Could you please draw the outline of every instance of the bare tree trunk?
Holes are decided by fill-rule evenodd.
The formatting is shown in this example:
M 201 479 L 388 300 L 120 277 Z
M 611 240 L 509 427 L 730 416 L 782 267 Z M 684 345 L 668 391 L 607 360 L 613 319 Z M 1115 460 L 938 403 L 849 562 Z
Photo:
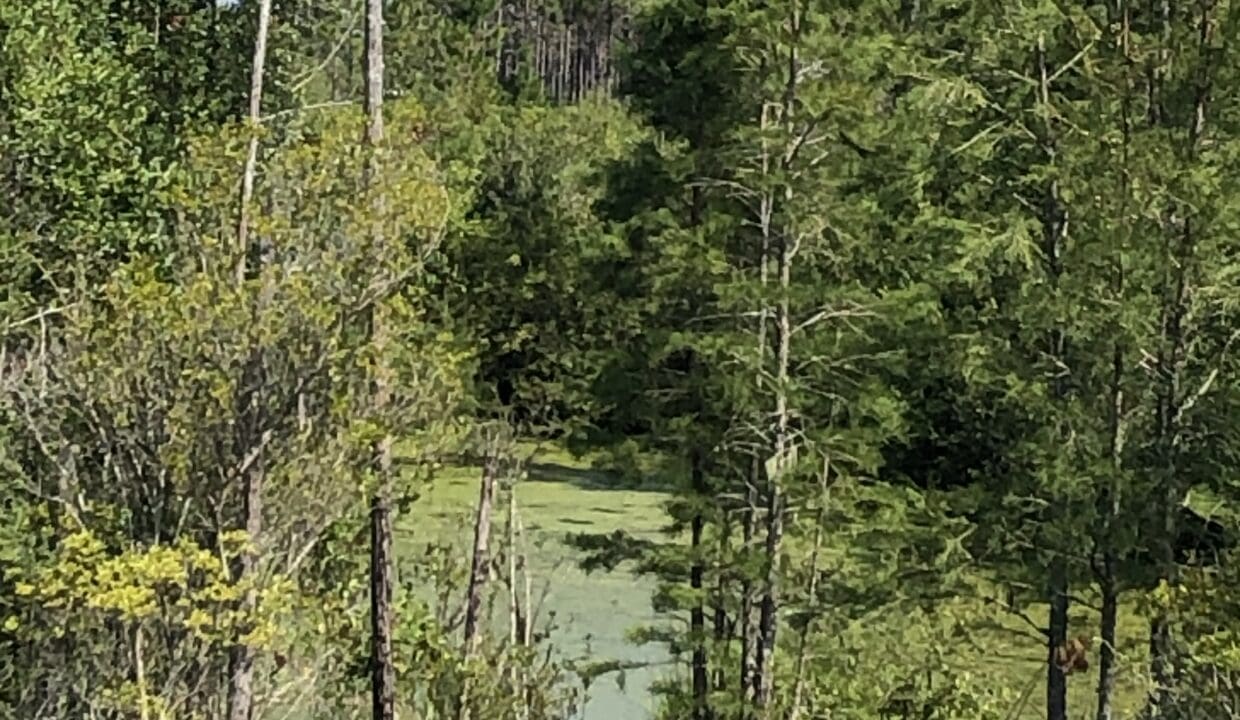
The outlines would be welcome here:
M 779 293 L 775 316 L 776 341 L 775 410 L 774 456 L 767 480 L 767 507 L 765 547 L 765 589 L 759 615 L 759 640 L 756 651 L 754 690 L 755 705 L 764 719 L 770 716 L 774 684 L 774 656 L 778 629 L 780 557 L 785 509 L 785 500 L 782 488 L 783 477 L 791 464 L 792 448 L 790 430 L 789 386 L 790 352 L 792 333 L 790 298 L 792 264 L 795 251 L 789 228 L 778 234 L 777 272 Z M 780 119 L 787 125 L 789 137 L 796 137 L 793 117 L 800 71 L 797 51 L 801 26 L 800 6 L 794 2 L 789 20 L 792 42 L 788 57 L 786 87 Z M 791 199 L 794 189 L 785 183 L 784 190 L 786 198 Z M 792 157 L 784 154 L 783 165 Z
M 1047 587 L 1049 607 L 1046 701 L 1047 720 L 1067 720 L 1066 676 L 1058 661 L 1058 654 L 1066 644 L 1069 606 L 1067 561 L 1062 552 L 1056 551 L 1056 556 L 1051 560 Z M 1057 181 L 1053 180 L 1047 184 L 1043 196 L 1042 211 L 1043 251 L 1047 261 L 1047 271 L 1052 287 L 1057 288 L 1062 271 L 1062 243 L 1066 230 L 1068 217 L 1060 196 Z M 1036 59 L 1040 77 L 1039 99 L 1046 120 L 1040 142 L 1047 161 L 1052 164 L 1056 163 L 1057 150 L 1053 127 L 1049 121 L 1051 105 L 1049 70 L 1046 57 L 1045 36 L 1039 35 L 1037 40 Z M 1066 333 L 1059 327 L 1055 327 L 1047 336 L 1046 355 L 1058 365 L 1063 366 L 1066 351 Z M 1061 402 L 1067 395 L 1062 373 L 1056 373 L 1051 389 L 1052 398 Z
M 524 603 L 526 619 L 521 628 L 521 644 L 527 647 L 532 644 L 533 625 L 535 620 L 534 606 L 532 602 L 532 580 L 528 558 L 525 530 L 521 517 L 518 513 L 516 517 L 517 527 L 517 535 L 519 546 L 518 564 L 522 573 Z
M 149 708 L 150 704 L 145 666 L 144 636 L 140 622 L 134 627 L 133 658 L 139 705 L 139 720 L 149 720 L 150 713 Z
M 515 478 L 509 482 L 507 541 L 509 586 L 509 632 L 510 652 L 527 645 L 525 626 L 529 624 L 523 617 L 523 613 L 518 593 L 518 569 L 525 570 L 519 562 L 517 500 Z M 529 720 L 529 704 L 525 691 L 525 669 L 516 662 L 510 662 L 510 682 L 518 704 L 517 713 L 518 720 Z M 527 582 L 526 597 L 527 606 L 524 612 L 528 615 L 529 590 Z
M 371 531 L 370 583 L 371 599 L 371 677 L 372 717 L 376 720 L 393 720 L 395 716 L 395 672 L 392 651 L 392 625 L 393 621 L 392 600 L 393 587 L 392 570 L 392 531 L 390 511 L 390 482 L 380 480 L 384 484 L 371 499 L 370 527 Z M 386 462 L 379 458 L 380 468 Z
M 1113 476 L 1099 495 L 1098 517 L 1103 518 L 1101 567 L 1097 569 L 1101 598 L 1099 669 L 1096 703 L 1096 720 L 1112 720 L 1114 711 L 1116 640 L 1119 598 L 1116 574 L 1117 552 L 1114 528 L 1120 514 L 1120 491 L 1118 475 L 1123 464 L 1124 430 L 1124 405 L 1123 382 L 1124 348 L 1117 343 L 1113 352 L 1110 413 L 1110 445 Z M 1131 85 L 1125 80 L 1121 108 L 1122 151 L 1120 214 L 1121 241 L 1127 241 L 1131 236 L 1128 214 L 1130 191 L 1128 183 L 1129 151 L 1131 140 Z M 1123 58 L 1127 70 L 1130 74 L 1133 64 L 1130 53 L 1130 11 L 1126 0 L 1119 0 L 1111 24 L 1119 23 L 1120 31 L 1116 48 Z M 1117 299 L 1121 298 L 1125 285 L 1125 272 L 1122 252 L 1116 256 L 1113 290 Z
M 1163 493 L 1161 538 L 1157 545 L 1161 579 L 1172 585 L 1178 582 L 1179 571 L 1173 545 L 1179 529 L 1179 509 L 1186 491 L 1180 476 L 1180 456 L 1183 438 L 1182 416 L 1188 394 L 1183 386 L 1186 349 L 1190 329 L 1185 327 L 1192 281 L 1190 275 L 1197 266 L 1195 255 L 1197 238 L 1189 208 L 1180 208 L 1187 215 L 1181 220 L 1177 242 L 1167 241 L 1169 271 L 1162 322 L 1162 342 L 1156 360 L 1162 384 L 1159 391 L 1157 440 L 1161 453 Z M 1151 621 L 1150 644 L 1151 673 L 1156 687 L 1152 703 L 1152 717 L 1158 720 L 1174 716 L 1174 702 L 1179 669 L 1170 618 L 1165 610 L 1159 610 Z M 1214 64 L 1209 60 L 1215 27 L 1211 15 L 1217 3 L 1202 3 L 1198 31 L 1198 63 L 1193 111 L 1188 123 L 1185 155 L 1189 162 L 1197 158 L 1207 119 L 1207 102 L 1212 90 Z M 1165 38 L 1171 37 L 1170 2 L 1163 2 Z M 1168 41 L 1165 45 L 1164 73 L 1169 67 L 1171 50 Z M 1201 394 L 1210 386 L 1208 380 L 1196 393 Z
M 390 437 L 385 437 L 374 447 L 374 462 L 378 483 L 371 500 L 370 518 L 371 542 L 370 572 L 371 668 L 372 716 L 374 720 L 395 720 L 395 673 L 392 644 L 393 610 L 393 576 L 391 500 L 393 491 Z M 365 110 L 367 117 L 364 145 L 368 155 L 366 167 L 367 190 L 374 192 L 376 210 L 382 214 L 384 197 L 372 186 L 379 181 L 378 165 L 380 151 L 384 138 L 383 97 L 384 89 L 383 0 L 366 0 L 365 37 Z M 373 384 L 373 400 L 377 410 L 386 407 L 388 393 L 386 373 L 381 359 Z M 369 320 L 371 338 L 381 346 L 385 330 L 372 309 Z M 382 240 L 376 226 L 371 233 L 375 245 Z
M 1067 720 L 1066 676 L 1058 661 L 1060 649 L 1066 647 L 1068 626 L 1068 612 L 1069 606 L 1067 572 L 1064 559 L 1056 558 L 1052 562 L 1048 592 L 1050 602 L 1049 621 L 1046 696 L 1047 720 Z
M 259 453 L 242 471 L 243 521 L 249 546 L 242 550 L 234 576 L 237 582 L 253 578 L 257 571 L 257 544 L 261 541 L 263 513 L 263 491 L 265 472 L 261 433 L 262 355 L 255 350 L 247 362 L 242 385 L 246 389 L 240 399 L 238 457 L 245 458 L 251 453 Z M 236 281 L 240 287 L 246 282 L 248 272 L 247 259 L 253 253 L 256 264 L 261 261 L 261 252 L 253 252 L 249 225 L 257 168 L 264 74 L 272 4 L 271 0 L 262 0 L 259 6 L 259 17 L 252 62 L 248 120 L 250 134 L 243 173 L 239 212 Z M 255 649 L 237 639 L 230 651 L 229 666 L 228 716 L 230 720 L 249 720 L 253 714 Z M 255 612 L 258 600 L 256 585 L 251 582 L 240 603 L 241 613 L 248 618 Z
M 1114 569 L 1112 558 L 1108 556 L 1103 562 L 1107 578 L 1101 583 L 1102 597 L 1101 618 L 1100 622 L 1101 646 L 1099 650 L 1099 673 L 1098 678 L 1096 720 L 1113 720 L 1113 702 L 1115 683 L 1115 649 L 1118 612 L 1118 598 L 1113 577 Z
M 470 574 L 467 586 L 464 621 L 463 653 L 466 661 L 473 656 L 479 639 L 482 613 L 482 603 L 490 571 L 490 560 L 489 555 L 493 500 L 496 477 L 499 471 L 499 438 L 489 440 L 480 481 L 479 497 L 475 520 L 474 539 Z M 461 688 L 458 717 L 465 720 L 471 716 L 471 680 L 466 676 Z M 512 508 L 510 499 L 510 513 Z
M 561 51 L 557 71 L 559 79 L 558 84 L 559 90 L 556 98 L 557 102 L 565 102 L 569 96 L 569 66 L 571 57 L 570 46 L 572 29 L 566 18 L 561 35 Z
M 815 533 L 810 558 L 806 621 L 799 634 L 797 655 L 795 662 L 793 694 L 789 720 L 799 720 L 803 709 L 809 638 L 818 607 L 817 599 L 818 587 L 818 564 L 822 548 L 827 498 L 831 469 L 829 455 L 824 461 L 820 483 L 819 506 L 815 515 Z
M 690 640 L 692 647 L 691 673 L 694 704 L 693 713 L 694 720 L 707 720 L 710 716 L 708 701 L 709 686 L 706 647 L 704 580 L 704 550 L 702 541 L 705 522 L 701 505 L 706 497 L 702 460 L 696 449 L 691 459 L 691 483 L 694 490 L 694 500 L 698 505 L 691 520 L 691 550 L 690 587 L 693 593 L 693 604 L 690 611 Z
M 261 541 L 263 510 L 263 490 L 265 471 L 255 420 L 258 399 L 256 392 L 251 395 L 246 413 L 250 418 L 244 423 L 249 428 L 244 432 L 252 438 L 242 446 L 251 446 L 250 452 L 259 452 L 243 475 L 244 496 L 242 509 L 248 545 L 241 553 L 236 577 L 239 582 L 246 579 L 253 580 L 258 567 L 257 544 Z M 228 703 L 230 720 L 249 720 L 253 714 L 255 648 L 237 639 L 230 651 L 230 677 Z M 258 589 L 255 582 L 250 582 L 240 603 L 241 613 L 248 619 L 256 611 L 258 603 Z M 261 360 L 257 358 L 251 361 L 251 370 L 257 370 Z M 246 374 L 254 377 L 254 371 Z
M 248 118 L 250 134 L 242 180 L 238 226 L 238 254 L 236 274 L 238 284 L 245 281 L 247 270 L 247 258 L 251 251 L 249 236 L 250 208 L 253 198 L 259 146 L 259 127 L 261 120 L 261 107 L 266 56 L 272 4 L 271 0 L 260 0 L 259 15 L 252 65 Z
M 745 720 L 749 717 L 748 708 L 752 684 L 754 651 L 753 647 L 756 637 L 753 619 L 753 603 L 754 591 L 753 582 L 747 569 L 742 569 L 743 575 L 741 585 L 741 605 L 739 618 L 740 646 L 739 668 L 740 674 L 738 692 L 738 720 Z M 751 464 L 750 474 L 746 481 L 746 505 L 742 521 L 742 551 L 746 558 L 752 550 L 758 509 L 757 486 L 760 470 L 756 458 Z
M 758 217 L 761 236 L 761 246 L 759 260 L 759 279 L 763 294 L 757 329 L 757 370 L 755 380 L 759 392 L 763 389 L 764 365 L 766 356 L 769 313 L 765 296 L 769 280 L 769 264 L 771 249 L 771 224 L 773 208 L 773 199 L 770 193 L 764 191 L 761 197 Z M 746 720 L 749 716 L 750 691 L 754 682 L 757 634 L 753 621 L 753 582 L 747 570 L 742 580 L 741 637 L 739 707 L 738 719 Z M 752 550 L 758 516 L 758 489 L 762 479 L 762 466 L 759 458 L 755 456 L 751 463 L 746 483 L 746 505 L 743 518 L 743 552 L 747 554 Z M 766 139 L 769 126 L 769 106 L 763 102 L 760 119 L 761 137 L 761 169 L 764 177 L 770 173 L 771 158 Z
M 521 637 L 522 633 L 519 628 L 519 621 L 521 610 L 517 589 L 518 576 L 517 571 L 516 518 L 516 491 L 515 484 L 510 482 L 510 486 L 508 498 L 506 535 L 507 553 L 507 564 L 509 588 L 509 641 L 511 646 L 516 647 Z M 511 668 L 513 672 L 512 681 L 516 688 L 516 668 L 515 663 Z
M 480 482 L 479 497 L 474 530 L 475 537 L 470 575 L 467 590 L 467 596 L 464 621 L 464 651 L 467 658 L 471 656 L 476 645 L 479 632 L 482 599 L 489 573 L 489 543 L 495 482 L 499 467 L 498 449 L 491 449 L 485 461 Z
M 730 643 L 733 637 L 732 625 L 729 619 L 726 603 L 728 584 L 732 577 L 726 569 L 731 561 L 731 546 L 732 522 L 729 516 L 723 513 L 720 522 L 720 530 L 714 603 L 714 645 L 719 654 L 713 673 L 713 689 L 720 693 L 726 690 L 727 686 L 726 670 Z
M 506 28 L 504 23 L 505 19 L 505 4 L 502 0 L 498 3 L 497 10 L 497 26 L 496 39 L 495 74 L 498 81 L 502 83 L 504 79 L 503 70 L 503 55 L 505 43 Z
M 787 292 L 790 282 L 791 249 L 785 239 L 780 243 L 779 272 L 781 295 L 777 308 L 775 321 L 778 337 L 776 385 L 776 426 L 773 471 L 768 478 L 766 515 L 765 558 L 766 575 L 764 592 L 759 613 L 759 623 L 754 676 L 754 702 L 763 717 L 767 716 L 773 692 L 773 663 L 778 625 L 779 597 L 779 559 L 782 543 L 785 502 L 781 486 L 783 473 L 787 468 L 790 453 L 789 412 L 787 392 L 791 330 Z
M 1118 474 L 1121 468 L 1124 439 L 1122 375 L 1124 351 L 1118 346 L 1114 349 L 1111 385 L 1110 451 L 1114 476 L 1108 480 L 1099 496 L 1098 511 L 1103 523 L 1099 541 L 1102 546 L 1100 567 L 1094 569 L 1099 581 L 1101 600 L 1101 646 L 1099 650 L 1098 679 L 1096 707 L 1096 720 L 1112 720 L 1115 679 L 1115 652 L 1119 597 L 1116 573 L 1116 552 L 1113 526 L 1119 515 L 1119 499 Z M 1122 286 L 1122 278 L 1117 282 Z

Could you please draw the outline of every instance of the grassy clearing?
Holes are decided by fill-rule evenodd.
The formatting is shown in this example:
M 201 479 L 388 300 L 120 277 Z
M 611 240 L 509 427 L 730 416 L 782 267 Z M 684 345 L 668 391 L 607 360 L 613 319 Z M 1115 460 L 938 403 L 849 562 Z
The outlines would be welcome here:
M 971 658 L 966 654 L 960 659 L 961 667 L 984 677 L 992 677 L 997 685 L 1029 691 L 1027 701 L 1014 709 L 1010 716 L 1013 720 L 1032 720 L 1045 717 L 1045 647 L 1040 639 L 1033 636 L 1034 629 L 1016 616 L 996 616 L 997 625 L 979 634 L 971 644 L 975 652 Z M 1118 629 L 1117 668 L 1114 718 L 1136 718 L 1149 691 L 1146 678 L 1148 625 L 1146 619 L 1131 606 L 1121 607 Z M 1079 605 L 1070 614 L 1070 633 L 1095 636 L 1095 645 L 1089 654 L 1090 668 L 1088 672 L 1073 675 L 1068 678 L 1068 697 L 1069 717 L 1073 720 L 1091 720 L 1095 717 L 1097 682 L 1097 650 L 1096 637 L 1099 626 L 1099 613 Z M 1048 610 L 1045 604 L 1034 604 L 1025 609 L 1027 617 L 1044 623 Z

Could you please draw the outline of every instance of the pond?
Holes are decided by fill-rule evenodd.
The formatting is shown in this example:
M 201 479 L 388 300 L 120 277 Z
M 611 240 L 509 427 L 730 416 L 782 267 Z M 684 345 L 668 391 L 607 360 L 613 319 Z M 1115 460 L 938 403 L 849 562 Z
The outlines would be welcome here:
M 653 716 L 652 683 L 669 668 L 667 651 L 661 646 L 636 646 L 626 636 L 634 628 L 655 620 L 650 603 L 653 580 L 636 576 L 624 567 L 608 572 L 585 573 L 578 567 L 579 553 L 564 542 L 569 533 L 608 533 L 618 529 L 646 538 L 657 535 L 664 518 L 663 504 L 668 497 L 660 492 L 606 486 L 593 471 L 564 464 L 540 464 L 531 478 L 518 484 L 518 508 L 527 533 L 536 607 L 542 596 L 541 621 L 554 614 L 554 641 L 562 657 L 595 661 L 611 660 L 646 665 L 602 676 L 592 683 L 580 720 L 644 720 Z M 440 532 L 445 533 L 466 552 L 472 540 L 472 516 L 477 494 L 478 474 L 473 468 L 448 471 L 435 480 L 421 501 L 440 522 Z M 495 533 L 499 532 L 507 515 L 503 499 L 497 498 Z M 408 538 L 414 534 L 407 528 L 401 534 Z

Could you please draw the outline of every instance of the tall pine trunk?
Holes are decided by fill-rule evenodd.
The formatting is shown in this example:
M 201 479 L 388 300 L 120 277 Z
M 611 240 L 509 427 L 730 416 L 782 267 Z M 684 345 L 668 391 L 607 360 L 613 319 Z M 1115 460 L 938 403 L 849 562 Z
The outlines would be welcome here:
M 1101 548 L 1101 561 L 1095 569 L 1101 597 L 1101 615 L 1100 624 L 1101 646 L 1099 650 L 1096 720 L 1112 720 L 1115 679 L 1115 652 L 1118 615 L 1119 591 L 1116 573 L 1117 555 L 1115 545 L 1114 526 L 1119 516 L 1119 498 L 1118 475 L 1121 469 L 1123 444 L 1123 407 L 1124 401 L 1122 389 L 1123 351 L 1117 346 L 1113 353 L 1110 404 L 1110 451 L 1113 476 L 1104 484 L 1098 499 L 1098 511 L 1102 524 L 1099 540 Z M 1122 278 L 1117 281 L 1122 288 Z
M 769 313 L 765 295 L 769 280 L 769 263 L 772 246 L 771 233 L 773 202 L 770 192 L 764 190 L 760 198 L 758 219 L 761 238 L 760 254 L 758 259 L 759 277 L 763 298 L 759 311 L 756 344 L 756 386 L 760 394 L 764 384 L 768 337 Z M 740 666 L 739 705 L 738 720 L 746 720 L 749 716 L 749 705 L 754 678 L 757 635 L 753 617 L 754 583 L 749 571 L 744 569 L 741 590 L 740 631 L 741 645 L 739 662 Z M 749 556 L 753 549 L 759 510 L 759 488 L 762 483 L 762 462 L 756 455 L 752 460 L 747 478 L 742 533 L 742 566 L 747 568 Z M 769 175 L 771 160 L 766 134 L 769 127 L 769 107 L 764 102 L 760 117 L 762 175 Z
M 790 296 L 792 264 L 796 249 L 788 227 L 776 236 L 778 297 L 775 314 L 776 349 L 775 392 L 775 418 L 773 462 L 767 472 L 766 519 L 764 554 L 766 576 L 760 609 L 754 673 L 754 704 L 763 719 L 770 717 L 774 688 L 774 657 L 776 648 L 780 602 L 780 558 L 784 529 L 785 499 L 782 486 L 785 474 L 790 468 L 792 455 L 789 396 L 792 328 Z M 791 38 L 786 70 L 787 74 L 780 119 L 786 127 L 789 143 L 797 136 L 793 118 L 801 69 L 798 54 L 801 25 L 801 6 L 794 2 L 789 20 Z M 781 155 L 781 169 L 785 170 L 796 154 L 786 150 Z M 785 198 L 791 200 L 795 189 L 785 181 L 783 187 Z
M 1100 626 L 1101 644 L 1099 655 L 1096 720 L 1112 720 L 1115 683 L 1115 649 L 1118 612 L 1118 596 L 1113 575 L 1114 571 L 1113 558 L 1109 556 L 1103 559 L 1105 577 L 1101 584 L 1101 613 Z
M 1058 661 L 1059 650 L 1067 645 L 1069 586 L 1067 559 L 1061 548 L 1051 548 L 1055 555 L 1050 564 L 1047 590 L 1049 606 L 1046 699 L 1046 720 L 1067 720 L 1067 678 Z M 1048 279 L 1053 291 L 1058 293 L 1062 268 L 1062 257 L 1068 217 L 1061 197 L 1057 180 L 1052 179 L 1047 183 L 1042 200 L 1043 251 Z M 1054 167 L 1058 153 L 1051 117 L 1050 74 L 1046 55 L 1045 36 L 1039 33 L 1036 51 L 1037 70 L 1040 76 L 1039 99 L 1045 122 L 1040 140 L 1047 163 Z M 1065 366 L 1067 338 L 1063 329 L 1057 324 L 1048 334 L 1045 352 L 1055 366 L 1051 389 L 1052 398 L 1060 408 L 1067 395 L 1064 373 L 1058 369 Z
M 708 720 L 710 713 L 708 704 L 709 684 L 706 645 L 704 574 L 704 546 L 702 541 L 705 522 L 702 506 L 707 496 L 701 454 L 694 450 L 691 460 L 691 482 L 695 506 L 691 522 L 691 549 L 690 585 L 693 595 L 690 618 L 691 666 L 694 720 Z
M 794 672 L 794 682 L 789 720 L 799 720 L 803 710 L 809 649 L 809 640 L 818 609 L 817 601 L 819 578 L 818 566 L 822 548 L 831 468 L 829 455 L 824 460 L 820 481 L 819 494 L 819 506 L 815 514 L 814 538 L 810 556 L 805 623 L 800 630 Z
M 236 582 L 251 581 L 239 605 L 243 616 L 249 617 L 255 612 L 258 601 L 257 587 L 253 581 L 257 571 L 257 549 L 263 530 L 263 497 L 265 478 L 262 435 L 262 355 L 254 348 L 246 364 L 242 386 L 245 390 L 240 400 L 238 449 L 242 489 L 242 522 L 249 542 L 238 559 L 235 575 Z M 255 252 L 250 236 L 250 206 L 253 200 L 259 150 L 259 137 L 266 56 L 272 4 L 271 0 L 261 0 L 252 63 L 248 118 L 250 133 L 242 179 L 237 236 L 236 282 L 242 286 L 250 274 L 257 274 L 262 268 L 250 266 L 247 260 L 253 255 L 255 266 L 261 261 L 261 250 Z M 249 720 L 253 714 L 255 648 L 238 640 L 230 650 L 227 706 L 229 720 Z
M 1098 515 L 1101 520 L 1101 562 L 1095 573 L 1098 577 L 1101 599 L 1100 640 L 1096 702 L 1096 720 L 1112 720 L 1114 712 L 1116 649 L 1119 602 L 1119 589 L 1116 575 L 1118 556 L 1114 528 L 1120 517 L 1120 474 L 1123 464 L 1125 402 L 1123 388 L 1124 348 L 1118 341 L 1113 349 L 1110 400 L 1110 448 L 1112 477 L 1102 487 L 1098 500 Z M 1126 0 L 1119 0 L 1110 23 L 1119 27 L 1116 48 L 1125 66 L 1120 123 L 1122 137 L 1119 218 L 1121 246 L 1116 256 L 1112 290 L 1117 300 L 1122 299 L 1125 287 L 1124 248 L 1131 239 L 1132 232 L 1128 214 L 1131 190 L 1128 179 L 1131 138 L 1131 107 L 1133 62 L 1130 49 L 1130 9 Z
M 720 534 L 716 569 L 713 625 L 714 629 L 713 641 L 718 654 L 713 672 L 713 690 L 720 693 L 727 690 L 727 659 L 730 654 L 729 649 L 733 636 L 733 627 L 730 620 L 726 603 L 729 584 L 733 577 L 730 571 L 732 556 L 731 552 L 732 520 L 728 515 L 722 514 L 720 521 Z
M 1161 382 L 1158 390 L 1156 440 L 1159 451 L 1159 480 L 1162 486 L 1160 537 L 1155 545 L 1160 579 L 1174 586 L 1179 574 L 1174 545 L 1179 529 L 1179 511 L 1186 491 L 1181 478 L 1180 456 L 1184 432 L 1182 417 L 1189 392 L 1184 388 L 1184 369 L 1190 330 L 1187 326 L 1193 270 L 1198 265 L 1195 256 L 1197 239 L 1190 207 L 1178 207 L 1175 212 L 1185 214 L 1178 224 L 1170 223 L 1166 246 L 1167 276 L 1164 283 L 1164 303 L 1161 326 L 1162 337 L 1157 356 L 1157 365 Z M 1167 611 L 1160 608 L 1151 620 L 1149 642 L 1151 673 L 1155 687 L 1150 716 L 1158 720 L 1173 717 L 1178 668 L 1171 619 Z M 1196 160 L 1206 125 L 1208 101 L 1213 81 L 1211 60 L 1214 26 L 1211 16 L 1215 3 L 1205 3 L 1200 6 L 1200 19 L 1198 25 L 1193 108 L 1186 130 L 1184 160 L 1189 164 Z M 1165 39 L 1163 68 L 1152 86 L 1162 95 L 1158 80 L 1171 69 L 1171 44 Z M 1164 4 L 1164 38 L 1171 38 L 1170 4 Z M 1196 394 L 1201 395 L 1209 386 L 1208 380 Z M 1161 110 L 1155 121 L 1166 119 Z
M 777 308 L 775 321 L 778 338 L 776 383 L 776 425 L 773 472 L 768 473 L 765 542 L 764 550 L 766 575 L 760 608 L 754 674 L 754 703 L 765 717 L 773 692 L 773 663 L 777 637 L 779 602 L 779 562 L 784 526 L 785 501 L 781 485 L 783 472 L 787 467 L 790 452 L 789 411 L 787 392 L 791 326 L 787 293 L 789 287 L 791 254 L 786 242 L 780 242 L 779 271 L 781 296 Z
M 249 136 L 242 180 L 237 235 L 238 239 L 236 277 L 238 284 L 243 283 L 247 276 L 247 261 L 252 252 L 250 238 L 250 209 L 253 199 L 259 151 L 259 131 L 267 47 L 272 5 L 271 0 L 260 0 L 259 14 L 252 65 L 248 115 Z
M 386 436 L 376 443 L 373 453 L 377 484 L 370 502 L 371 554 L 370 558 L 371 682 L 372 714 L 373 720 L 393 720 L 395 716 L 395 673 L 392 644 L 393 612 L 393 575 L 391 501 L 393 490 L 391 459 L 391 438 Z M 383 196 L 374 186 L 379 181 L 378 164 L 384 133 L 383 107 L 384 63 L 383 35 L 384 34 L 383 0 L 366 0 L 366 15 L 364 23 L 365 63 L 365 110 L 367 121 L 363 142 L 367 154 L 366 171 L 367 190 L 373 193 L 376 215 L 383 212 Z M 377 410 L 385 408 L 389 390 L 381 356 L 373 381 L 372 400 Z M 382 347 L 383 328 L 373 309 L 369 313 L 369 330 L 372 340 Z M 381 239 L 376 218 L 372 233 L 373 244 L 378 245 Z
M 1057 558 L 1051 563 L 1048 593 L 1050 602 L 1047 649 L 1048 649 L 1046 693 L 1046 720 L 1068 720 L 1067 699 L 1067 677 L 1059 663 L 1059 652 L 1067 644 L 1069 600 L 1067 570 L 1065 560 Z

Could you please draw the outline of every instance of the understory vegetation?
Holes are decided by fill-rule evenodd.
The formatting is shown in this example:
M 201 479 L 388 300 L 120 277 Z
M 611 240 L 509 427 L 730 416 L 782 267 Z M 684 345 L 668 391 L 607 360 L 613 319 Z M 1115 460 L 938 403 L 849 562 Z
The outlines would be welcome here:
M 976 0 L 526 0 L 28 0 L 0 6 L 0 720 L 445 720 L 814 720 L 1240 720 L 1240 94 L 1240 8 L 1231 0 Z

